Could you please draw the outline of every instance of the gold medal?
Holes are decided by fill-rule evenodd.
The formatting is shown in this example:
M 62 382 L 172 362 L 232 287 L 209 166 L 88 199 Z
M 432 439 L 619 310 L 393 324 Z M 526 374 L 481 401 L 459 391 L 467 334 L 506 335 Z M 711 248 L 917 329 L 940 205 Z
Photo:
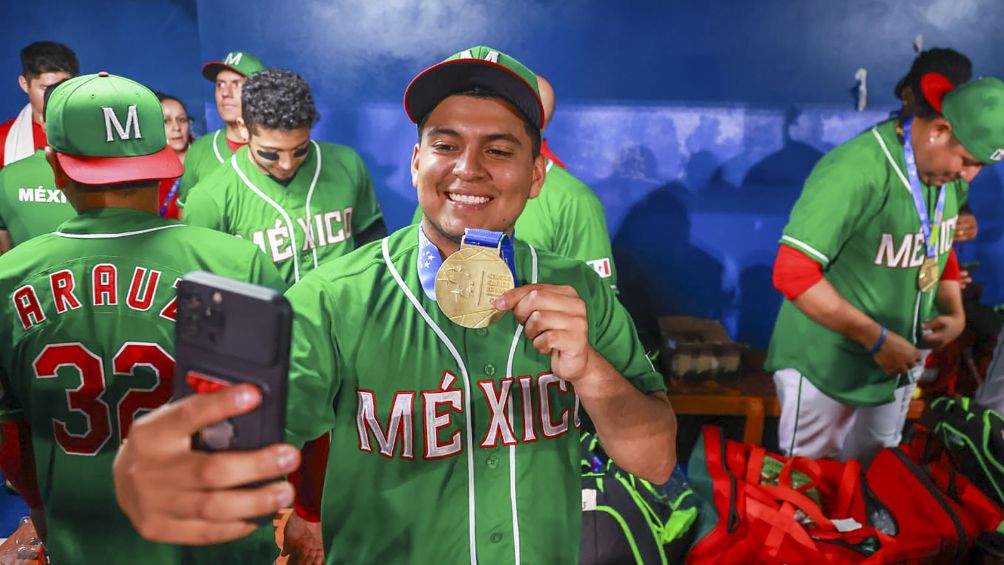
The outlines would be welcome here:
M 435 293 L 437 302 L 442 312 L 452 321 L 464 327 L 473 329 L 486 327 L 501 318 L 504 313 L 495 309 L 494 303 L 497 298 L 515 286 L 513 275 L 505 261 L 501 258 L 499 249 L 464 244 L 459 250 L 444 261 L 437 273 L 435 283 Z
M 918 280 L 919 289 L 923 292 L 927 292 L 933 289 L 937 286 L 939 278 L 939 264 L 937 258 L 930 258 L 925 259 L 920 269 Z

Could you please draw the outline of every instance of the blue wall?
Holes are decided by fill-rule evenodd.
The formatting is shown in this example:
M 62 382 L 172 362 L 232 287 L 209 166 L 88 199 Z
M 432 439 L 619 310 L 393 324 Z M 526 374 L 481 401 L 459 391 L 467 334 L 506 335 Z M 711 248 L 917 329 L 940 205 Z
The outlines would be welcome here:
M 263 3 L 199 1 L 200 44 L 204 61 L 241 46 L 264 57 L 266 64 L 290 67 L 312 83 L 324 114 L 317 137 L 355 146 L 369 164 L 390 226 L 408 223 L 416 202 L 408 175 L 408 159 L 415 134 L 399 105 L 405 84 L 418 70 L 458 49 L 482 42 L 506 50 L 552 80 L 560 103 L 547 137 L 573 172 L 594 187 L 606 207 L 620 271 L 623 301 L 635 312 L 685 313 L 721 319 L 735 337 L 761 348 L 766 344 L 781 297 L 770 286 L 769 273 L 779 234 L 803 179 L 820 155 L 886 115 L 897 105 L 891 91 L 912 60 L 914 39 L 922 34 L 925 46 L 953 46 L 972 57 L 977 74 L 1004 76 L 1004 63 L 998 56 L 1004 5 L 994 0 L 798 2 L 720 0 L 712 3 L 507 1 L 369 2 L 346 0 L 335 2 L 306 1 L 283 13 L 246 8 Z M 987 300 L 1004 302 L 1004 262 L 999 260 L 1001 222 L 991 217 L 1002 197 L 1001 176 L 989 170 L 974 184 L 973 205 L 982 221 L 981 241 L 967 248 L 967 256 L 983 261 L 976 278 L 990 284 Z M 869 112 L 854 112 L 854 72 L 861 66 L 869 71 Z M 211 122 L 215 119 L 208 82 L 205 87 Z

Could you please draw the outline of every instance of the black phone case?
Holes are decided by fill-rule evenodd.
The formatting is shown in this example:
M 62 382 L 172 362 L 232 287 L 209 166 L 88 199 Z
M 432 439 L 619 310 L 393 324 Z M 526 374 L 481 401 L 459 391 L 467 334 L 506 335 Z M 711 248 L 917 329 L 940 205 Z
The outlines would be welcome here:
M 176 400 L 195 393 L 186 377 L 191 372 L 203 375 L 211 380 L 255 384 L 262 391 L 263 403 L 254 411 L 231 419 L 214 427 L 231 440 L 209 446 L 197 434 L 193 439 L 193 448 L 209 451 L 255 449 L 284 441 L 292 313 L 289 304 L 281 294 L 271 289 L 202 272 L 194 272 L 183 277 L 177 289 L 176 360 L 174 395 Z

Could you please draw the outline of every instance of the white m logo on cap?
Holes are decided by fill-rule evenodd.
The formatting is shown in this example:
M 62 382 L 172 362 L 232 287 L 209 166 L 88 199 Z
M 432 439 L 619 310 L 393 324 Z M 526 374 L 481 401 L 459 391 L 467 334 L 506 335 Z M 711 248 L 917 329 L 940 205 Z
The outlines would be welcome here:
M 102 107 L 106 129 L 106 142 L 113 142 L 113 127 L 118 136 L 119 140 L 126 140 L 130 139 L 130 129 L 133 129 L 133 138 L 138 139 L 142 138 L 137 112 L 137 108 L 135 104 L 129 106 L 127 112 L 127 120 L 124 128 L 111 107 Z
M 239 65 L 243 54 L 242 52 L 230 52 L 224 60 L 224 64 L 232 66 L 235 65 Z
M 495 51 L 489 51 L 487 55 L 483 59 L 497 64 L 499 56 L 499 52 Z M 458 58 L 463 59 L 469 59 L 474 58 L 470 50 L 465 50 L 460 53 Z

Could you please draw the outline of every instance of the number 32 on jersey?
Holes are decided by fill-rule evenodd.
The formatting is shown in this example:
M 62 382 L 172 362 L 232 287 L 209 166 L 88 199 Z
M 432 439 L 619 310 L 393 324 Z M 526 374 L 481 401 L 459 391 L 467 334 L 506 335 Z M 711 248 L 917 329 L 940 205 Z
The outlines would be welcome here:
M 35 359 L 33 365 L 35 377 L 41 380 L 67 376 L 67 369 L 79 374 L 79 386 L 64 391 L 69 415 L 75 414 L 73 423 L 55 418 L 52 423 L 55 442 L 68 454 L 91 456 L 99 453 L 112 436 L 112 417 L 116 418 L 119 443 L 126 437 L 133 421 L 144 411 L 151 410 L 171 400 L 175 360 L 157 343 L 125 342 L 110 360 L 115 379 L 130 379 L 136 377 L 136 368 L 147 368 L 155 377 L 153 385 L 148 388 L 137 388 L 131 384 L 114 407 L 104 398 L 107 385 L 105 377 L 105 360 L 80 343 L 48 344 Z

